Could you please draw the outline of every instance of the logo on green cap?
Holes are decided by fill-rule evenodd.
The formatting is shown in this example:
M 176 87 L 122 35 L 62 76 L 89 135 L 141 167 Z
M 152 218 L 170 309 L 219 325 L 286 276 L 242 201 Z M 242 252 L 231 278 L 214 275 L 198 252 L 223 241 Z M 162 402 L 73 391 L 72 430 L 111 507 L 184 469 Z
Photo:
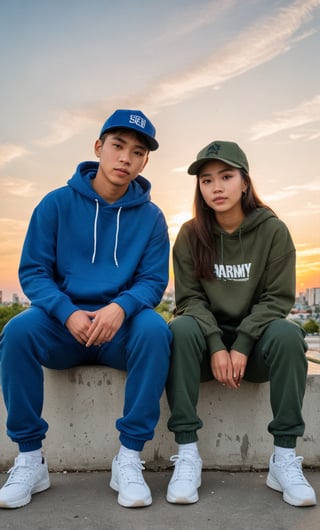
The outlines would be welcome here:
M 210 144 L 206 152 L 206 156 L 210 156 L 212 153 L 216 155 L 218 154 L 221 148 L 221 145 L 217 143 L 212 143 L 214 144 Z

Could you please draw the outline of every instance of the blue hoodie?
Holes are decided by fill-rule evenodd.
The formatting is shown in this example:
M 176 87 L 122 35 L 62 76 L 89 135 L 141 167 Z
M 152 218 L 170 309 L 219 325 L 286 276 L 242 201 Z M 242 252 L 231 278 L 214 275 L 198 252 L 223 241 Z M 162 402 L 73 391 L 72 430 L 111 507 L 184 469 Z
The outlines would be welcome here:
M 51 192 L 45 196 L 33 212 L 23 247 L 19 270 L 20 283 L 26 295 L 34 306 L 38 306 L 64 324 L 70 315 L 78 309 L 95 310 L 112 302 L 120 304 L 128 318 L 145 308 L 153 308 L 159 303 L 168 282 L 168 267 L 169 245 L 167 226 L 163 213 L 150 199 L 151 184 L 141 175 L 131 182 L 125 195 L 112 205 L 108 203 L 93 190 L 90 180 L 96 177 L 98 162 L 81 162 L 67 185 Z

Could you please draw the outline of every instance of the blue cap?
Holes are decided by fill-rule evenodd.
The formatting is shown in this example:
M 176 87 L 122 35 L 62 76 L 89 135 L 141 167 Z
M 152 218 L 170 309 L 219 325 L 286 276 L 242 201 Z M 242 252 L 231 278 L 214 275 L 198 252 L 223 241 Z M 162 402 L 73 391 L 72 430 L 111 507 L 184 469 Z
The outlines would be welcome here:
M 104 133 L 113 129 L 120 128 L 124 128 L 132 130 L 143 135 L 151 151 L 156 150 L 159 146 L 159 145 L 155 138 L 156 132 L 155 128 L 148 118 L 139 110 L 117 109 L 106 121 L 101 130 L 99 138 L 101 138 Z

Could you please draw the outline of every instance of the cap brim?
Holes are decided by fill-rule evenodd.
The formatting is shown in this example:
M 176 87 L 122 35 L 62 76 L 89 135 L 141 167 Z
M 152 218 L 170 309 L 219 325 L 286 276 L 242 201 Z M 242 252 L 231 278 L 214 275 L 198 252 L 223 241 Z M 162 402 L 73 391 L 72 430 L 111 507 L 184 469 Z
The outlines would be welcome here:
M 155 139 L 148 136 L 144 135 L 147 140 L 148 143 L 150 147 L 151 152 L 152 151 L 157 150 L 159 148 L 159 144 L 158 143 Z
M 234 163 L 229 160 L 224 159 L 220 157 L 216 156 L 212 157 L 211 155 L 211 157 L 198 160 L 197 160 L 190 165 L 187 171 L 189 175 L 197 175 L 201 166 L 208 162 L 215 160 L 219 160 L 233 167 L 239 168 L 239 170 L 242 166 L 236 163 Z

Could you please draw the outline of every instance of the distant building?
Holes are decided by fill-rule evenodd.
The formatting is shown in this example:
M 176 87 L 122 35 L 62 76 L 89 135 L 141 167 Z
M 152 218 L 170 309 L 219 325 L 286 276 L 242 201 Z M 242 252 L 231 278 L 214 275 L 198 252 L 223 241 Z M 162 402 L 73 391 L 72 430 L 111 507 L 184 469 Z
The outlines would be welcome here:
M 0 292 L 0 304 L 2 304 L 3 293 L 1 289 Z
M 306 290 L 306 301 L 309 306 L 313 306 L 318 305 L 320 304 L 320 287 L 316 287 L 314 288 L 310 288 Z
M 14 303 L 19 304 L 20 300 L 19 301 L 19 296 L 15 293 L 13 293 L 12 298 L 12 303 Z

